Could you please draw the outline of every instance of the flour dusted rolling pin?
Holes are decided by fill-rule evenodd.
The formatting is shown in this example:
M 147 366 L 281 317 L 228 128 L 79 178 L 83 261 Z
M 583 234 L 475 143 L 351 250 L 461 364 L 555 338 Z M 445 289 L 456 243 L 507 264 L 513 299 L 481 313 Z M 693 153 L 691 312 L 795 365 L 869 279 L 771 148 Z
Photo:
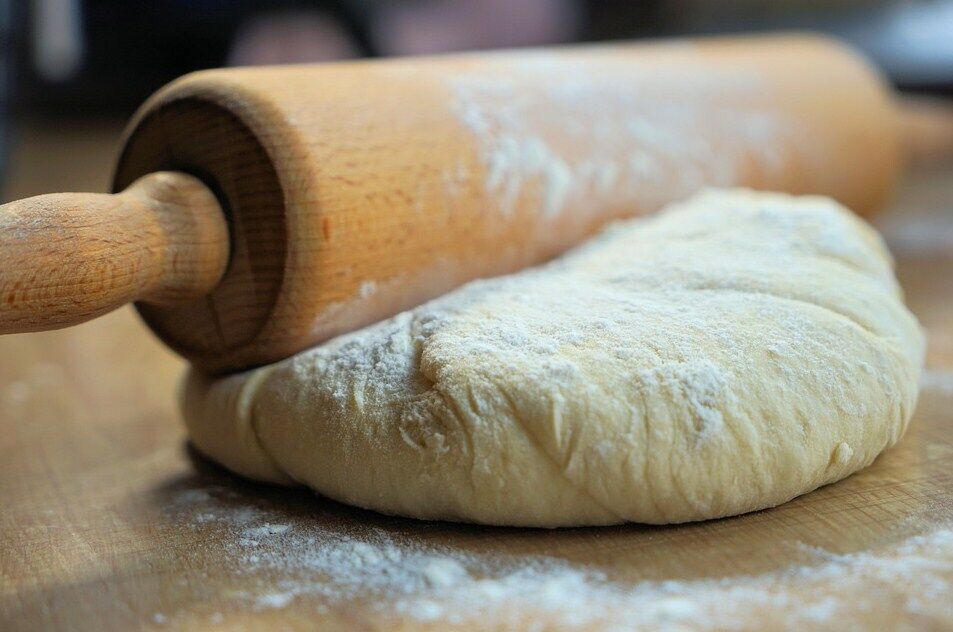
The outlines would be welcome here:
M 572 48 L 324 65 L 202 71 L 163 88 L 141 108 L 127 131 L 114 178 L 115 195 L 70 193 L 39 196 L 0 207 L 0 333 L 42 330 L 78 323 L 134 300 L 147 324 L 170 346 L 205 370 L 219 372 L 270 362 L 425 301 L 475 277 L 500 274 L 545 260 L 579 241 L 613 218 L 650 212 L 705 185 L 735 185 L 832 196 L 862 214 L 877 208 L 894 185 L 899 171 L 899 141 L 892 99 L 880 79 L 863 61 L 837 44 L 808 35 Z

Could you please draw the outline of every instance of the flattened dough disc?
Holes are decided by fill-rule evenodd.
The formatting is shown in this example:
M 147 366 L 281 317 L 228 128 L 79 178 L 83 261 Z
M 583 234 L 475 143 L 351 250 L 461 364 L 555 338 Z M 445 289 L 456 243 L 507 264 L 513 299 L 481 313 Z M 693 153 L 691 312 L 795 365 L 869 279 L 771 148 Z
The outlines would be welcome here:
M 733 190 L 705 192 L 650 219 L 619 223 L 558 261 L 514 275 L 472 283 L 429 303 L 266 367 L 216 380 L 191 372 L 182 391 L 184 416 L 197 449 L 238 473 L 263 481 L 304 484 L 333 499 L 391 514 L 492 524 L 556 527 L 627 522 L 668 523 L 720 517 L 772 506 L 858 471 L 900 438 L 913 412 L 923 354 L 922 330 L 903 304 L 889 255 L 877 233 L 852 214 L 828 199 Z

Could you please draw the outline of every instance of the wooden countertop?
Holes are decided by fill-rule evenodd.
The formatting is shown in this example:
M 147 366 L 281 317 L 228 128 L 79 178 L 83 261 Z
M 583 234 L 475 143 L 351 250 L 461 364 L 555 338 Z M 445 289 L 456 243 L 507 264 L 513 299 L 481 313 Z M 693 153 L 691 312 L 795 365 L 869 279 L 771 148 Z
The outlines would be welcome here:
M 70 330 L 0 338 L 0 629 L 183 629 L 444 628 L 455 621 L 466 628 L 599 626 L 618 619 L 628 628 L 664 623 L 764 629 L 809 620 L 821 627 L 953 627 L 953 539 L 937 542 L 915 535 L 953 525 L 953 225 L 953 166 L 914 173 L 892 210 L 878 219 L 898 259 L 898 271 L 911 305 L 929 332 L 928 370 L 916 417 L 905 439 L 863 472 L 777 508 L 730 519 L 665 528 L 637 526 L 549 531 L 484 528 L 396 519 L 345 507 L 299 490 L 284 490 L 243 482 L 189 452 L 173 397 L 183 365 L 143 328 L 129 309 Z M 116 126 L 73 129 L 27 128 L 7 180 L 6 199 L 56 190 L 101 190 L 109 171 Z M 415 563 L 408 552 L 430 551 L 493 572 L 493 566 L 551 565 L 551 578 L 589 576 L 581 587 L 544 598 L 555 582 L 534 584 L 546 571 L 527 577 L 521 600 L 501 601 L 472 581 L 451 597 L 450 611 L 400 594 L 401 564 Z M 403 557 L 369 572 L 352 558 L 368 552 L 352 544 L 369 533 L 377 554 L 397 549 Z M 930 572 L 899 574 L 897 583 L 884 580 L 887 565 L 913 556 Z M 322 564 L 295 562 L 297 552 L 324 555 Z M 249 541 L 249 532 L 277 538 L 271 545 Z M 346 556 L 331 566 L 326 541 Z M 733 598 L 744 607 L 724 620 Z M 669 610 L 647 614 L 644 607 L 663 604 Z M 670 585 L 637 583 L 678 580 Z M 429 588 L 427 599 L 444 594 Z

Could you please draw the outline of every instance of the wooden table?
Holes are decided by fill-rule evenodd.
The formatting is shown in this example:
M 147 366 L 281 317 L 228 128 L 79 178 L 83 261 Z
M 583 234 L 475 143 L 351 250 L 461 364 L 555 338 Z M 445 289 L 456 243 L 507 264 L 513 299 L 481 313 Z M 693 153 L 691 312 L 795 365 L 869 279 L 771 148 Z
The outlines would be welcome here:
M 929 331 L 928 370 L 916 418 L 905 439 L 864 472 L 774 509 L 725 520 L 663 528 L 637 526 L 549 531 L 485 528 L 416 522 L 351 509 L 299 490 L 283 490 L 244 482 L 190 453 L 173 397 L 183 365 L 142 327 L 130 309 L 71 330 L 0 338 L 0 629 L 21 630 L 47 628 L 89 630 L 140 628 L 323 629 L 447 628 L 446 614 L 468 629 L 525 626 L 596 628 L 614 620 L 629 628 L 687 626 L 752 628 L 865 626 L 949 629 L 953 626 L 953 539 L 915 539 L 916 534 L 947 529 L 953 520 L 953 191 L 950 166 L 915 173 L 892 210 L 879 220 L 898 258 L 898 270 L 911 306 Z M 379 554 L 382 539 L 402 551 L 430 551 L 486 569 L 501 563 L 511 571 L 539 561 L 562 569 L 526 579 L 523 597 L 472 604 L 465 600 L 487 586 L 468 578 L 451 597 L 451 608 L 431 612 L 412 595 L 393 595 L 402 580 L 400 561 L 384 563 L 381 581 L 394 583 L 382 595 L 353 582 L 377 577 L 351 558 L 368 552 L 352 543 L 372 533 Z M 103 189 L 117 128 L 105 125 L 72 129 L 27 126 L 4 192 L 7 199 L 56 190 Z M 554 585 L 534 580 L 589 576 L 580 590 L 556 593 L 566 610 L 542 594 Z M 353 556 L 338 561 L 340 572 L 324 564 L 329 551 Z M 248 543 L 249 528 L 273 543 Z M 320 556 L 306 563 L 293 557 L 299 551 Z M 884 580 L 894 567 L 898 581 Z M 920 573 L 930 559 L 929 576 Z

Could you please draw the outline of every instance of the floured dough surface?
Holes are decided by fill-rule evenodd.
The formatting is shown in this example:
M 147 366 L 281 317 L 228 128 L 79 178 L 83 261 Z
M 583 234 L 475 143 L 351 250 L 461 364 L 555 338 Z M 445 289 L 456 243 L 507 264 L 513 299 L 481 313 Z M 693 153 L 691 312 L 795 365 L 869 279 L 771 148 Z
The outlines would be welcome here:
M 621 223 L 555 262 L 514 275 L 472 283 L 439 299 L 269 366 L 216 380 L 191 372 L 182 391 L 185 419 L 198 449 L 236 472 L 259 480 L 305 484 L 330 498 L 391 514 L 502 525 L 569 526 L 627 522 L 668 523 L 726 516 L 775 505 L 859 470 L 900 438 L 914 409 L 923 351 L 922 331 L 903 303 L 888 254 L 874 230 L 829 199 L 734 190 L 705 192 L 650 219 Z

